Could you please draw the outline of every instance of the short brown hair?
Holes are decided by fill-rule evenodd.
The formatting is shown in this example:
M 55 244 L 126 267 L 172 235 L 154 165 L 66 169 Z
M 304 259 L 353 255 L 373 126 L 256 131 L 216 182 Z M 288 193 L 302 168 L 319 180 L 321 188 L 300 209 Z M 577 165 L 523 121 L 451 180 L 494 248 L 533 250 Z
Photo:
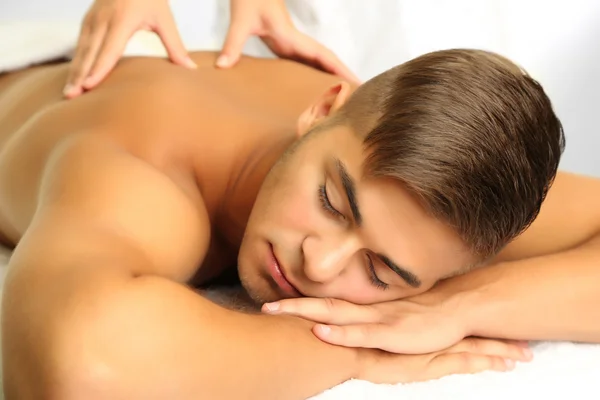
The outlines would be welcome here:
M 363 136 L 368 156 L 364 167 L 366 176 L 382 176 L 397 178 L 421 201 L 426 210 L 452 227 L 476 256 L 486 259 L 494 255 L 533 222 L 554 179 L 565 143 L 562 127 L 543 88 L 523 70 L 505 58 L 493 53 L 477 50 L 447 50 L 426 54 L 385 72 L 360 86 L 340 111 L 338 117 Z

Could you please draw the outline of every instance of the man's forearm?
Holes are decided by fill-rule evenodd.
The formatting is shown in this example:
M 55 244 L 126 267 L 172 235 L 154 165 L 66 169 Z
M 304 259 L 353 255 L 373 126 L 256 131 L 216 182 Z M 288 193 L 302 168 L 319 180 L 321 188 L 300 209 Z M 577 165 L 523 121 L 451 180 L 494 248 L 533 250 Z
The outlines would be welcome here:
M 427 296 L 453 297 L 456 302 L 459 318 L 464 318 L 469 335 L 532 340 L 566 340 L 592 342 L 600 342 L 600 255 L 600 237 L 596 238 L 574 249 L 557 254 L 504 263 L 477 270 L 441 283 Z

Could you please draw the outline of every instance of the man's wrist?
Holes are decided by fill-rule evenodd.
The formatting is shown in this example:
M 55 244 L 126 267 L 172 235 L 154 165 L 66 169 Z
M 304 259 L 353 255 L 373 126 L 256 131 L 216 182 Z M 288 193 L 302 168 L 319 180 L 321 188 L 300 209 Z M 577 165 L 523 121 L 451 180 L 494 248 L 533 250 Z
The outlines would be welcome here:
M 479 322 L 482 311 L 481 310 L 485 305 L 480 292 L 476 290 L 466 290 L 464 291 L 459 291 L 451 294 L 446 298 L 440 304 L 457 324 L 464 337 L 473 336 L 478 329 Z
M 502 270 L 497 266 L 483 268 L 449 280 L 442 283 L 439 288 L 441 304 L 456 318 L 467 336 L 489 336 L 490 318 L 495 318 L 499 316 L 499 308 L 503 303 L 502 299 L 498 294 L 497 285 L 501 280 Z
M 452 278 L 442 282 L 427 292 L 413 298 L 415 302 L 422 304 L 438 307 L 439 311 L 451 321 L 457 325 L 457 329 L 466 337 L 476 335 L 481 329 L 481 325 L 485 323 L 486 316 L 491 312 L 489 308 L 493 308 L 489 284 L 477 278 L 476 274 L 471 273 L 458 277 Z

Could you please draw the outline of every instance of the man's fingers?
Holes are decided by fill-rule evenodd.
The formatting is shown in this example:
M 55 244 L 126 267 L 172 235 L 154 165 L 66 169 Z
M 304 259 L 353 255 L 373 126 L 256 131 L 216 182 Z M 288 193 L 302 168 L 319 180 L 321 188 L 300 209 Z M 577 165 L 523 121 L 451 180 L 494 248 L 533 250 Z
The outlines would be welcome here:
M 518 342 L 512 341 L 504 341 L 491 339 L 473 338 L 468 338 L 462 340 L 455 345 L 444 351 L 444 353 L 461 353 L 466 352 L 483 355 L 493 356 L 520 361 L 529 361 L 533 358 L 533 354 L 530 349 Z
M 263 306 L 263 311 L 267 313 L 287 314 L 294 315 L 317 322 L 329 324 L 342 325 L 364 323 L 380 322 L 380 313 L 374 306 L 368 305 L 358 305 L 342 300 L 331 298 L 299 298 L 297 299 L 287 299 L 274 303 L 268 303 Z
M 96 58 L 98 52 L 103 43 L 106 31 L 106 23 L 96 23 L 86 29 L 86 32 L 81 35 L 77 47 L 75 55 L 71 63 L 71 67 L 67 84 L 64 90 L 65 97 L 71 98 L 81 94 L 83 90 L 82 86 L 84 80 L 87 76 Z
M 391 329 L 387 325 L 376 323 L 370 324 L 361 324 L 340 326 L 324 325 L 318 324 L 313 327 L 313 332 L 320 340 L 333 344 L 348 347 L 377 348 L 386 349 L 386 343 L 390 338 L 390 332 L 385 330 Z
M 198 67 L 189 56 L 182 41 L 173 16 L 170 12 L 167 12 L 161 20 L 157 27 L 155 29 L 165 47 L 169 57 L 173 63 L 189 68 L 194 69 Z
M 239 59 L 243 49 L 244 45 L 248 38 L 250 31 L 249 27 L 239 22 L 234 22 L 233 19 L 221 52 L 216 61 L 216 66 L 220 68 L 227 68 L 233 66 Z
M 93 64 L 90 69 L 90 72 L 84 80 L 83 85 L 85 89 L 91 89 L 104 79 L 107 74 L 109 73 L 120 58 L 129 39 L 133 33 L 133 29 L 128 29 L 121 24 L 112 21 L 106 33 L 105 37 L 97 56 Z
M 427 369 L 427 376 L 423 377 L 424 380 L 435 379 L 448 375 L 455 374 L 472 374 L 490 370 L 502 372 L 512 370 L 516 364 L 512 359 L 507 359 L 497 356 L 484 355 L 465 352 L 459 353 L 450 353 L 439 356 L 432 360 L 430 365 Z

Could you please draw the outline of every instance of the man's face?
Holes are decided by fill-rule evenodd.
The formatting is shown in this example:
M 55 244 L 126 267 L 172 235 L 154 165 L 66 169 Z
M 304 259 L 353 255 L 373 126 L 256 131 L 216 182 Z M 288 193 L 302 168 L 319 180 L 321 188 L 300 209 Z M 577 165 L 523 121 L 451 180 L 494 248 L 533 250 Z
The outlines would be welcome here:
M 458 271 L 474 260 L 457 236 L 446 226 L 429 215 L 397 181 L 387 178 L 368 179 L 363 177 L 363 162 L 365 158 L 362 140 L 343 126 L 336 126 L 325 131 L 309 134 L 279 161 L 267 176 L 255 202 L 239 252 L 239 274 L 243 285 L 256 302 L 265 302 L 298 296 L 339 298 L 359 304 L 370 304 L 418 294 L 428 289 L 441 279 Z

